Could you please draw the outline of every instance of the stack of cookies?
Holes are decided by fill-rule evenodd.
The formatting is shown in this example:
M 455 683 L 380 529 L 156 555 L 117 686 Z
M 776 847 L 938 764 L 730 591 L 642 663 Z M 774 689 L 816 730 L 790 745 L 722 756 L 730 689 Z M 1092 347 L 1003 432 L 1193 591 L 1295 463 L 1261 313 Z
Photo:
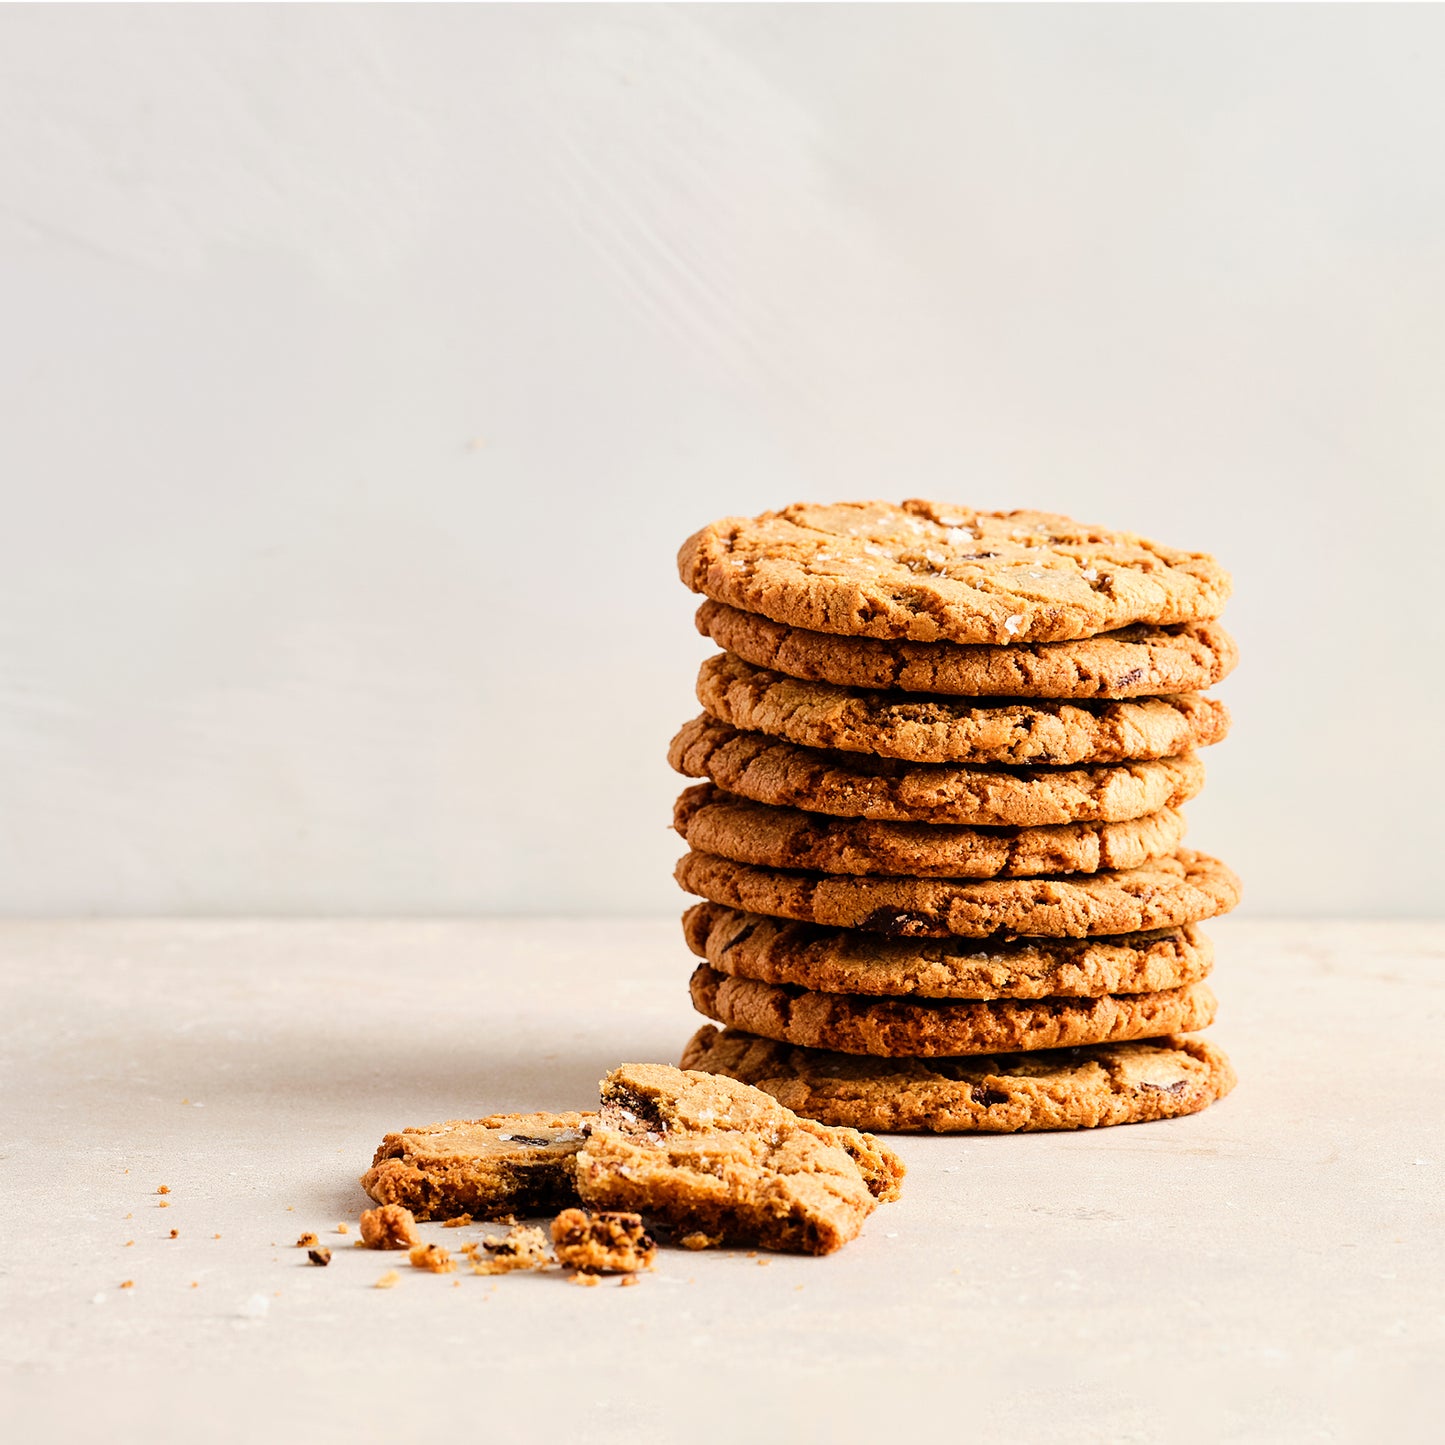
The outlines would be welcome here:
M 1181 805 L 1200 791 L 1204 774 L 1196 751 L 1224 737 L 1229 721 L 1224 705 L 1202 693 L 1234 666 L 1236 647 L 1218 622 L 1230 581 L 1214 559 L 1034 511 L 993 512 L 911 501 L 794 506 L 750 520 L 726 519 L 693 535 L 678 555 L 683 582 L 705 596 L 696 625 L 725 651 L 703 662 L 696 690 L 704 711 L 673 739 L 671 765 L 699 782 L 677 800 L 674 825 L 690 847 L 675 876 L 700 901 L 684 917 L 695 1007 L 724 1028 L 704 1027 L 687 1045 L 682 1064 L 758 1085 L 801 1115 L 870 1130 L 995 1131 L 1093 1126 L 1170 1117 L 1201 1110 L 1234 1084 L 1227 1058 L 1195 1033 L 1213 1021 L 1212 949 L 1198 924 L 1235 906 L 1239 881 L 1215 858 L 1184 848 Z

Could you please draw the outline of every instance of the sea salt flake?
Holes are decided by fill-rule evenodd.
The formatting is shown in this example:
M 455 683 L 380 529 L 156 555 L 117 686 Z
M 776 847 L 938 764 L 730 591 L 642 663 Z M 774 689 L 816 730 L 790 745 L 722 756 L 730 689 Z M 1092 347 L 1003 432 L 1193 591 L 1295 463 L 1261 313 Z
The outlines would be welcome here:
M 1010 635 L 1016 635 L 1025 618 L 1020 614 L 1016 614 L 1008 617 L 1005 621 L 1005 630 Z

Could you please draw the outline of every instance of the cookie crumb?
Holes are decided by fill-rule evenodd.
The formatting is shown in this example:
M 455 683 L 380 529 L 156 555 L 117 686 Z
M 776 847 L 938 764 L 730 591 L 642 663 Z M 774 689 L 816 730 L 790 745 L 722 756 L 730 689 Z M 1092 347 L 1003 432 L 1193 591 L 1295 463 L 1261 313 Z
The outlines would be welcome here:
M 552 1222 L 550 1231 L 557 1260 L 561 1265 L 593 1272 L 629 1272 L 652 1267 L 657 1246 L 639 1214 L 615 1211 L 590 1212 L 579 1207 L 561 1211 Z
M 389 1289 L 394 1287 L 400 1282 L 400 1275 L 394 1270 L 389 1270 L 380 1276 L 375 1282 L 374 1287 L 378 1289 Z
M 332 1255 L 331 1249 L 325 1247 L 308 1249 L 308 1258 L 311 1264 L 322 1267 L 329 1265 Z
M 132 1289 L 134 1286 L 134 1281 L 131 1279 L 123 1280 L 118 1288 L 125 1289 Z
M 133 1247 L 137 1241 L 133 1239 L 126 1241 L 124 1247 Z
M 714 1236 L 700 1231 L 687 1234 L 679 1239 L 679 1243 L 682 1248 L 695 1251 L 714 1247 L 721 1242 L 721 1236 Z
M 472 1215 L 468 1213 L 464 1213 L 442 1221 L 442 1227 L 447 1228 L 458 1228 L 467 1226 L 472 1223 Z
M 349 1234 L 349 1226 L 345 1223 L 339 1223 L 336 1227 L 336 1233 L 343 1235 Z
M 158 1187 L 156 1192 L 160 1195 L 167 1195 L 171 1193 L 170 1186 L 163 1184 Z
M 189 1287 L 192 1289 L 196 1289 L 200 1286 L 198 1281 L 191 1281 Z
M 296 1248 L 309 1248 L 317 1245 L 319 1241 L 315 1233 L 307 1231 L 303 1233 L 296 1241 Z
M 360 1217 L 361 1241 L 370 1249 L 403 1249 L 421 1243 L 421 1237 L 416 1228 L 415 1218 L 410 1210 L 400 1205 L 388 1204 L 362 1213 Z M 338 1232 L 348 1232 L 343 1225 Z
M 505 1237 L 484 1239 L 481 1244 L 488 1258 L 478 1260 L 473 1254 L 471 1272 L 481 1275 L 501 1274 L 524 1269 L 544 1269 L 554 1262 L 548 1248 L 547 1237 L 539 1227 L 514 1226 Z
M 169 1201 L 164 1199 L 158 1201 L 157 1208 L 165 1208 L 169 1207 Z
M 619 1287 L 634 1286 L 639 1283 L 639 1276 L 635 1273 L 623 1275 L 619 1280 Z
M 169 1233 L 169 1238 L 174 1239 L 178 1238 L 179 1233 L 178 1229 L 172 1228 Z
M 218 1233 L 213 1234 L 213 1239 L 218 1240 L 222 1238 L 222 1234 Z
M 578 1271 L 570 1277 L 570 1282 L 575 1285 L 580 1285 L 588 1287 L 597 1287 L 601 1282 L 601 1278 L 598 1274 Z
M 440 1245 L 432 1243 L 419 1243 L 412 1246 L 409 1252 L 409 1260 L 412 1267 L 435 1273 L 446 1273 L 455 1271 L 455 1265 L 449 1251 Z

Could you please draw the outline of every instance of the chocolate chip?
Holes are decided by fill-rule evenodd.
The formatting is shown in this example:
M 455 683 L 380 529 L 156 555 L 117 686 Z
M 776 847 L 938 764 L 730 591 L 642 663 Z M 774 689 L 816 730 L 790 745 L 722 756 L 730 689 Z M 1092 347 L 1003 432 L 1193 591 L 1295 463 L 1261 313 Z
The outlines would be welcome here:
M 507 1137 L 509 1142 L 538 1147 L 544 1147 L 550 1145 L 555 1140 L 539 1136 L 529 1136 L 521 1134 L 512 1134 Z
M 754 923 L 750 923 L 738 931 L 723 947 L 722 952 L 727 952 L 746 941 L 755 931 L 758 925 Z
M 1145 1082 L 1140 1085 L 1141 1090 L 1153 1092 L 1168 1093 L 1172 1095 L 1182 1095 L 1187 1089 L 1188 1085 L 1187 1081 L 1182 1079 L 1166 1086 Z
M 924 935 L 932 931 L 933 922 L 926 914 L 884 908 L 876 910 L 860 922 L 859 927 L 891 937 L 904 937 Z
M 308 1249 L 308 1259 L 312 1265 L 324 1267 L 330 1264 L 332 1253 L 328 1247 Z
M 1119 677 L 1115 682 L 1115 687 L 1123 687 L 1131 685 L 1141 680 L 1144 674 L 1142 668 L 1136 667 Z
M 1009 1094 L 980 1085 L 976 1085 L 971 1088 L 971 1096 L 974 1102 L 985 1108 L 1004 1103 L 1009 1102 Z

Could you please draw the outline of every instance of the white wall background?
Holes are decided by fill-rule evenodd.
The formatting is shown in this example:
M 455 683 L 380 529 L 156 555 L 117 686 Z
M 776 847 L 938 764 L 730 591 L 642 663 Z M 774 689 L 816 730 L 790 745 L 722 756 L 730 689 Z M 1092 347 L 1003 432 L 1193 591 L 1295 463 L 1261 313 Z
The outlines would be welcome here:
M 1439 7 L 12 8 L 0 19 L 0 911 L 452 911 L 675 911 L 665 742 L 687 715 L 700 643 L 671 559 L 684 534 L 711 518 L 807 498 L 930 495 L 987 506 L 1034 505 L 1216 551 L 1234 570 L 1244 666 L 1226 686 L 1237 734 L 1215 751 L 1191 836 L 1241 869 L 1254 912 L 1425 913 L 1441 909 L 1442 507 L 1445 453 L 1445 13 Z

